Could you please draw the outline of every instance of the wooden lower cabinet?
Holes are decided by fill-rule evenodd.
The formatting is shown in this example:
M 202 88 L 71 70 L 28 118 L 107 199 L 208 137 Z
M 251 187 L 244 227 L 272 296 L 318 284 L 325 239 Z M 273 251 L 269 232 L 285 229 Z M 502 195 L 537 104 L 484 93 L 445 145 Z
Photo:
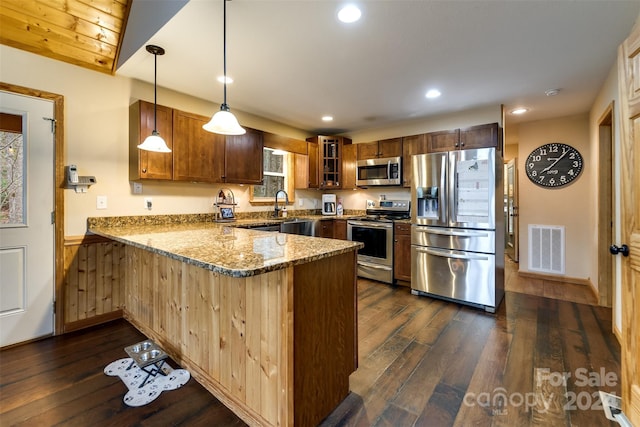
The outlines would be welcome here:
M 347 220 L 345 219 L 335 219 L 334 221 L 333 234 L 335 239 L 347 240 Z
M 394 279 L 398 281 L 398 284 L 408 286 L 411 281 L 411 225 L 407 223 L 396 223 L 394 226 Z
M 154 340 L 178 363 L 225 405 L 250 425 L 287 426 L 317 426 L 349 393 L 349 375 L 357 368 L 356 255 L 354 251 L 249 277 L 233 277 L 224 275 L 181 261 L 131 246 L 125 247 L 127 265 L 125 317 L 147 336 Z
M 319 228 L 317 232 L 317 237 L 330 238 L 334 238 L 334 219 L 321 219 L 318 226 Z
M 63 314 L 63 331 L 68 332 L 102 323 L 122 317 L 122 311 L 125 299 L 124 287 L 125 281 L 125 245 L 99 236 L 65 237 L 64 254 Z

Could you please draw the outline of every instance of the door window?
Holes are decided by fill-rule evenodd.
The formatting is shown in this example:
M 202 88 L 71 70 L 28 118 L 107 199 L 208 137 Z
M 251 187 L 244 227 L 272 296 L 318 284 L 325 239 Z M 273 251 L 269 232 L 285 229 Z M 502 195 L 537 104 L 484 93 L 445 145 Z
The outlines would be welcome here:
M 0 226 L 7 227 L 26 224 L 25 182 L 26 174 L 26 163 L 24 153 L 23 116 L 5 113 L 0 113 Z

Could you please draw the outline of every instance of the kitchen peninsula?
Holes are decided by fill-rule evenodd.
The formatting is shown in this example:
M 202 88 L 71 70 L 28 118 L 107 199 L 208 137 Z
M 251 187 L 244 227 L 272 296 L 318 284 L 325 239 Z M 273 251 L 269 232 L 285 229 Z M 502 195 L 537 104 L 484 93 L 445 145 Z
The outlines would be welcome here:
M 194 378 L 250 425 L 308 426 L 318 425 L 349 393 L 349 376 L 357 367 L 356 253 L 361 243 L 244 229 L 210 222 L 142 224 L 131 221 L 111 221 L 107 218 L 89 218 L 89 232 L 126 244 L 125 302 L 124 315 L 132 324 L 157 343 L 179 364 L 190 371 Z

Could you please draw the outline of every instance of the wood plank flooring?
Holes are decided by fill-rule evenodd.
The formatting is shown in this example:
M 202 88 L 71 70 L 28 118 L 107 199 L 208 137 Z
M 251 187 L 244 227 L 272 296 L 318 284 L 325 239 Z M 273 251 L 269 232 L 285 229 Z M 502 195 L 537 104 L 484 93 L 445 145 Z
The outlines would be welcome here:
M 360 367 L 350 378 L 351 394 L 323 422 L 321 426 L 612 426 L 598 405 L 597 390 L 620 393 L 620 347 L 611 332 L 611 309 L 508 291 L 496 314 L 439 300 L 411 295 L 407 288 L 390 286 L 366 280 L 358 280 L 359 349 Z M 124 321 L 120 320 L 103 326 L 0 351 L 0 425 L 75 426 L 98 425 L 130 426 L 203 425 L 230 426 L 244 424 L 193 380 L 180 389 L 163 393 L 153 403 L 137 408 L 127 407 L 121 400 L 127 389 L 118 378 L 105 376 L 102 368 L 112 361 L 126 356 L 122 348 L 143 339 L 142 335 Z

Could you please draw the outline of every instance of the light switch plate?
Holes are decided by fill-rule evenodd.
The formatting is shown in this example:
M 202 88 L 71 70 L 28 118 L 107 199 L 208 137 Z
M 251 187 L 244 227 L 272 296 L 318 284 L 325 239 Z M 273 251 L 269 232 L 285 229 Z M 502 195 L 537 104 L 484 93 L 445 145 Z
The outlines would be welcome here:
M 98 195 L 96 199 L 96 209 L 107 209 L 107 196 L 105 195 Z
M 133 182 L 133 194 L 142 194 L 143 186 L 142 188 L 142 183 L 137 182 Z

